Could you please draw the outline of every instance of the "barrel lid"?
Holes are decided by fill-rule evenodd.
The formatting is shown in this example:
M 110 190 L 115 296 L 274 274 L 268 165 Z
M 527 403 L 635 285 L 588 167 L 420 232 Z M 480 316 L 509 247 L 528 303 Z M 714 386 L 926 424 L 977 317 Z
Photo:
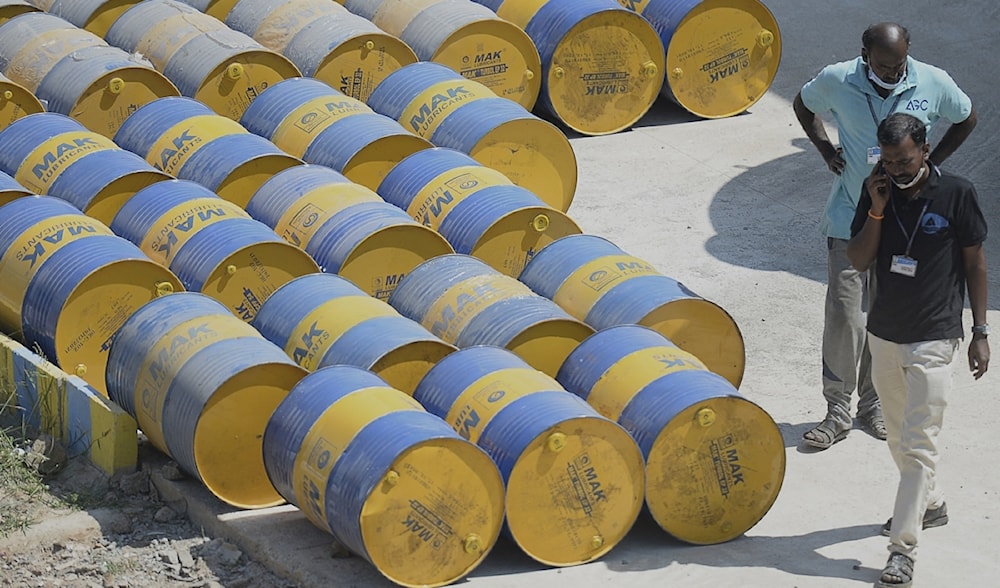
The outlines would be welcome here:
M 467 574 L 485 558 L 497 539 L 503 522 L 504 506 L 504 484 L 499 472 L 485 453 L 474 445 L 458 437 L 445 437 L 421 442 L 401 453 L 383 479 L 367 497 L 360 513 L 361 534 L 369 557 L 382 574 L 397 584 L 410 587 L 447 585 Z M 407 520 L 415 523 L 400 531 Z
M 105 73 L 95 80 L 80 96 L 73 105 L 71 111 L 73 117 L 87 128 L 109 138 L 113 138 L 119 127 L 137 108 L 162 97 L 175 97 L 180 95 L 176 87 L 159 72 L 149 67 L 135 66 L 126 66 Z
M 743 378 L 745 367 L 745 347 L 743 337 L 734 319 L 723 309 L 713 302 L 695 297 L 672 300 L 654 309 L 639 320 L 638 324 L 651 328 L 663 335 L 680 348 L 698 357 L 709 370 L 722 376 L 738 388 Z
M 618 544 L 630 530 L 642 506 L 645 476 L 642 454 L 630 436 L 616 423 L 600 417 L 576 417 L 559 423 L 540 434 L 529 443 L 512 468 L 507 483 L 507 521 L 514 540 L 532 558 L 549 565 L 562 566 L 578 564 L 599 558 Z
M 578 225 L 566 214 L 553 209 L 539 206 L 532 206 L 513 211 L 499 218 L 484 231 L 469 253 L 504 274 L 516 278 L 520 275 L 528 261 L 539 251 L 552 242 L 565 236 L 582 232 Z
M 596 12 L 580 20 L 556 45 L 546 72 L 547 98 L 559 119 L 570 128 L 587 135 L 602 135 L 624 130 L 639 120 L 654 103 L 663 83 L 664 50 L 658 35 L 648 22 L 633 12 L 616 9 Z M 608 72 L 606 66 L 608 62 L 621 64 L 616 71 Z
M 0 129 L 4 128 L 14 121 L 27 115 L 44 112 L 44 108 L 36 96 L 19 84 L 5 78 L 0 78 Z
M 333 48 L 316 69 L 312 77 L 325 82 L 347 95 L 359 100 L 366 101 L 375 87 L 393 72 L 404 66 L 418 62 L 416 54 L 405 42 L 389 34 L 373 32 L 366 32 L 359 35 L 346 39 Z
M 292 62 L 280 54 L 262 48 L 258 50 L 244 50 L 235 54 L 212 56 L 205 56 L 206 59 L 220 57 L 220 62 L 204 79 L 193 97 L 208 106 L 218 114 L 239 121 L 248 106 L 260 93 L 283 80 L 302 76 L 300 72 Z
M 541 89 L 542 69 L 539 54 L 530 37 L 516 25 L 503 19 L 496 18 L 475 21 L 459 28 L 440 44 L 432 57 L 432 61 L 446 65 L 466 78 L 473 80 L 490 88 L 497 96 L 514 101 L 529 111 L 534 107 Z
M 765 515 L 776 499 L 782 485 L 785 469 L 785 448 L 781 434 L 771 417 L 757 405 L 739 396 L 725 396 L 698 402 L 678 413 L 656 437 L 648 454 L 646 500 L 652 516 L 663 529 L 678 539 L 695 544 L 716 544 L 733 539 L 747 531 Z
M 55 330 L 54 342 L 57 353 L 57 362 L 64 371 L 81 376 L 104 396 L 108 395 L 105 375 L 108 356 L 107 347 L 111 338 L 127 318 L 147 302 L 159 296 L 184 290 L 179 280 L 165 267 L 146 259 L 128 258 L 104 265 L 87 275 L 68 295 L 59 314 Z
M 414 341 L 393 349 L 380 358 L 370 369 L 395 388 L 412 395 L 417 386 L 430 369 L 434 367 L 439 361 L 457 349 L 452 345 L 429 337 L 425 340 Z
M 420 137 L 411 134 L 400 128 L 399 133 L 378 138 L 356 152 L 345 164 L 342 173 L 353 182 L 360 184 L 372 190 L 376 190 L 388 172 L 406 157 L 420 150 L 434 147 L 430 142 Z
M 764 4 L 755 0 L 704 0 L 691 9 L 676 26 L 666 51 L 666 87 L 678 104 L 694 114 L 708 118 L 726 117 L 745 111 L 764 95 L 776 75 L 781 55 L 781 40 L 777 22 Z
M 219 196 L 244 208 L 252 197 L 261 186 L 277 173 L 302 164 L 301 160 L 290 155 L 278 153 L 270 153 L 254 157 L 238 165 L 219 185 L 215 187 L 215 191 Z
M 403 277 L 420 264 L 437 256 L 455 253 L 452 246 L 437 232 L 416 223 L 403 222 L 381 228 L 361 240 L 344 259 L 337 273 L 370 295 L 383 300 L 387 300 Z
M 155 169 L 132 171 L 116 178 L 104 186 L 94 195 L 84 212 L 110 226 L 122 205 L 130 199 L 137 192 L 155 183 L 172 179 L 170 175 Z
M 555 318 L 540 321 L 528 327 L 507 343 L 505 347 L 536 369 L 554 378 L 565 360 L 576 347 L 595 332 L 593 328 L 575 319 L 569 318 Z
M 97 5 L 90 14 L 83 28 L 101 37 L 105 37 L 113 24 L 130 8 L 136 4 L 136 0 L 105 0 Z

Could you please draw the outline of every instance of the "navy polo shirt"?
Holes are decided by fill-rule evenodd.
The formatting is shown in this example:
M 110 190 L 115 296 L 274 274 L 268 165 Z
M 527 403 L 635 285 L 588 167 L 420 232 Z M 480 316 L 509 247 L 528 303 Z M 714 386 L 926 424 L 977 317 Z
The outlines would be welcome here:
M 987 224 L 978 203 L 976 191 L 970 181 L 941 171 L 932 165 L 931 175 L 912 202 L 894 187 L 882 221 L 881 237 L 875 261 L 876 291 L 868 319 L 868 331 L 882 339 L 898 343 L 910 343 L 963 337 L 962 318 L 966 281 L 962 248 L 982 243 L 987 237 Z M 917 261 L 916 276 L 910 277 L 890 272 L 892 257 L 906 253 L 908 238 L 911 234 L 913 238 L 909 256 Z M 862 194 L 851 228 L 852 236 L 858 235 L 866 221 L 872 200 L 865 189 Z

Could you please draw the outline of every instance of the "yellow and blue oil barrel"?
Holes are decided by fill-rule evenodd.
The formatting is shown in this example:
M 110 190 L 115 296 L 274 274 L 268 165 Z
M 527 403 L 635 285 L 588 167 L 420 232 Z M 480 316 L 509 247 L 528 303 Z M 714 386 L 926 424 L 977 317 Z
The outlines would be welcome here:
M 606 239 L 592 235 L 572 235 L 550 244 L 529 261 L 519 279 L 536 292 L 554 301 L 570 314 L 598 330 L 625 324 L 637 324 L 649 327 L 664 335 L 680 348 L 697 356 L 712 371 L 723 376 L 737 387 L 742 380 L 745 366 L 745 350 L 741 331 L 731 315 L 718 305 L 699 296 L 680 282 L 662 274 L 648 262 L 628 254 Z
M 317 80 L 303 78 L 299 80 L 289 80 L 276 85 L 260 96 L 246 111 L 240 122 L 250 131 L 270 140 L 281 149 L 310 163 L 327 166 L 341 173 L 354 182 L 375 190 L 387 172 L 404 158 L 415 152 L 432 146 L 429 141 L 405 130 L 393 119 L 370 111 L 368 107 Z
M 373 23 L 350 12 L 338 3 L 327 0 L 239 0 L 227 16 L 225 21 L 229 26 L 251 36 L 263 45 L 286 56 L 299 68 L 303 75 L 319 79 L 337 88 L 345 94 L 360 100 L 366 100 L 373 89 L 389 74 L 404 65 L 415 63 L 418 59 L 413 50 L 400 39 L 381 30 Z
M 11 174 L 34 193 L 52 195 L 67 201 L 87 214 L 109 225 L 119 208 L 140 189 L 159 181 L 170 179 L 169 175 L 155 169 L 135 154 L 120 148 L 109 139 L 84 127 L 81 123 L 57 113 L 38 113 L 19 120 L 0 132 L 0 141 L 5 147 L 0 153 L 0 169 Z
M 695 544 L 714 544 L 736 538 L 758 523 L 773 505 L 782 486 L 785 469 L 785 446 L 779 429 L 765 410 L 739 394 L 730 382 L 708 370 L 696 356 L 683 351 L 657 332 L 642 326 L 626 325 L 601 330 L 571 353 L 556 378 L 566 389 L 582 397 L 601 414 L 619 423 L 636 439 L 647 462 L 646 503 L 655 521 L 673 537 Z
M 189 292 L 168 295 L 147 303 L 129 316 L 112 340 L 108 354 L 107 385 L 111 399 L 132 415 L 152 444 L 172 458 L 220 499 L 239 508 L 269 507 L 285 502 L 269 481 L 262 458 L 262 438 L 271 414 L 307 372 L 292 362 L 282 351 L 216 301 L 204 295 Z
M 38 12 L 39 8 L 31 4 L 26 0 L 0 0 L 0 24 L 19 15 L 31 12 Z
M 402 277 L 419 264 L 434 257 L 455 252 L 449 243 L 438 233 L 416 222 L 399 209 L 385 202 L 369 189 L 349 181 L 341 174 L 323 166 L 305 165 L 294 167 L 277 174 L 254 194 L 246 208 L 253 217 L 269 226 L 284 239 L 308 252 L 326 272 L 336 273 L 350 281 L 370 295 L 383 300 L 388 298 Z
M 552 114 L 570 128 L 586 135 L 603 135 L 627 129 L 640 119 L 654 103 L 663 85 L 665 56 L 662 43 L 656 31 L 645 19 L 625 9 L 613 0 L 473 0 L 497 12 L 498 16 L 522 27 L 536 45 L 541 57 L 542 69 L 541 104 Z
M 479 345 L 493 345 L 509 349 L 536 369 L 553 376 L 573 349 L 594 332 L 592 328 L 570 316 L 551 301 L 536 294 L 522 283 L 491 268 L 484 262 L 470 256 L 455 254 L 437 257 L 418 266 L 402 279 L 388 301 L 402 314 L 418 322 L 436 336 L 461 348 Z
M 427 139 L 437 146 L 449 147 L 468 154 L 477 161 L 501 172 L 516 184 L 531 190 L 550 206 L 564 212 L 568 210 L 576 190 L 578 173 L 575 153 L 566 136 L 552 124 L 537 117 L 518 105 L 498 97 L 492 90 L 439 64 L 423 62 L 404 67 L 386 77 L 368 99 L 368 103 L 375 111 L 395 119 L 406 129 Z
M 278 287 L 297 277 L 319 271 L 317 264 L 308 254 L 281 239 L 267 226 L 251 218 L 242 208 L 222 199 L 201 185 L 183 180 L 169 180 L 152 185 L 137 192 L 120 210 L 111 225 L 112 230 L 136 244 L 151 258 L 169 267 L 180 279 L 187 290 L 204 293 L 221 302 L 235 315 L 248 322 L 253 319 L 262 304 Z
M 33 194 L 17 182 L 13 177 L 0 170 L 0 207 L 18 198 Z
M 438 362 L 419 385 L 414 396 L 428 411 L 446 420 L 460 435 L 478 444 L 493 458 L 506 482 L 506 531 L 526 554 L 541 562 L 558 566 L 574 565 L 597 559 L 615 547 L 627 534 L 640 511 L 643 502 L 645 479 L 642 454 L 635 442 L 622 427 L 605 418 L 579 398 L 567 392 L 552 377 L 542 374 L 508 351 L 496 347 L 484 346 L 460 350 Z
M 143 157 L 156 168 L 179 178 L 198 182 L 229 201 L 243 207 L 256 189 L 278 172 L 303 162 L 288 154 L 269 141 L 252 134 L 235 121 L 216 114 L 204 104 L 190 98 L 174 97 L 154 101 L 135 111 L 124 123 L 114 137 L 117 144 Z
M 492 11 L 469 2 L 450 0 L 425 0 L 404 3 L 393 0 L 346 0 L 343 4 L 351 11 L 370 20 L 382 29 L 402 39 L 413 49 L 421 61 L 433 61 L 444 65 L 465 77 L 489 88 L 498 96 L 511 100 L 529 110 L 535 106 L 540 90 L 542 65 L 538 51 L 528 34 L 513 23 L 498 17 Z
M 91 130 L 110 138 L 135 108 L 161 97 L 179 95 L 178 89 L 146 60 L 109 46 L 99 37 L 50 14 L 40 12 L 23 14 L 0 25 L 0 68 L 9 78 L 22 85 L 47 103 L 47 111 L 70 115 Z
M 32 114 L 44 112 L 44 108 L 38 98 L 23 86 L 0 74 L 0 129 L 5 128 L 18 119 Z
M 112 234 L 109 228 L 61 199 L 44 196 L 30 196 L 14 200 L 0 208 L 0 321 L 5 332 L 20 333 L 25 344 L 38 346 L 44 356 L 67 372 L 81 376 L 102 393 L 106 393 L 104 378 L 109 341 L 128 316 L 146 302 L 160 295 L 182 289 L 180 282 L 168 269 L 153 262 L 131 243 Z
M 383 198 L 406 211 L 411 217 L 445 236 L 458 253 L 471 255 L 485 261 L 493 268 L 516 279 L 528 260 L 543 247 L 558 239 L 581 231 L 574 221 L 564 213 L 548 206 L 534 194 L 523 187 L 512 185 L 504 175 L 493 169 L 483 166 L 467 155 L 450 149 L 434 148 L 417 152 L 402 161 L 387 174 L 378 189 Z
M 764 4 L 756 0 L 618 0 L 622 5 L 636 11 L 649 21 L 658 32 L 666 50 L 665 66 L 666 78 L 662 92 L 689 112 L 705 118 L 720 118 L 744 112 L 759 100 L 771 85 L 779 67 L 782 45 L 777 21 Z
M 497 539 L 503 522 L 504 492 L 503 479 L 487 455 L 475 445 L 458 436 L 445 422 L 421 408 L 414 400 L 369 372 L 353 366 L 330 366 L 305 376 L 276 409 L 263 435 L 263 458 L 269 477 L 282 496 L 299 507 L 314 525 L 331 533 L 341 544 L 367 560 L 392 582 L 407 587 L 442 586 L 459 580 L 483 561 Z
M 372 371 L 395 388 L 411 394 L 430 368 L 456 348 L 434 336 L 417 323 L 402 316 L 389 305 L 370 296 L 343 278 L 330 274 L 312 274 L 292 280 L 275 291 L 263 305 L 252 323 L 265 337 L 284 349 L 295 362 L 311 371 L 333 365 L 351 365 Z
M 127 10 L 142 0 L 34 0 L 41 8 L 99 36 L 103 37 L 114 22 Z
M 147 56 L 164 75 L 175 83 L 181 94 L 201 101 L 223 116 L 238 120 L 252 100 L 267 88 L 284 79 L 299 76 L 300 72 L 290 60 L 258 43 L 248 36 L 228 27 L 221 22 L 182 3 L 171 0 L 146 0 L 128 9 L 110 28 L 106 37 L 112 45 Z

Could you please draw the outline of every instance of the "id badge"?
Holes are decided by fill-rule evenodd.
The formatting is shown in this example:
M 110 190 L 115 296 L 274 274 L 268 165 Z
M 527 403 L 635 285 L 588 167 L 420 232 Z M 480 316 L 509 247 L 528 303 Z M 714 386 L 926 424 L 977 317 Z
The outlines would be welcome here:
M 873 165 L 877 164 L 880 160 L 880 148 L 881 147 L 877 146 L 867 148 L 867 162 L 869 165 Z
M 891 272 L 909 277 L 914 277 L 917 269 L 917 260 L 904 255 L 893 255 L 890 270 Z

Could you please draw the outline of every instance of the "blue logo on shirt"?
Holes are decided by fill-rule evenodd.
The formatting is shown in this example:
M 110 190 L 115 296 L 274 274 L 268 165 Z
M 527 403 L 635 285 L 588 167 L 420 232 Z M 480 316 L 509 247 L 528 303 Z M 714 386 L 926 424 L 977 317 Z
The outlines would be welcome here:
M 907 111 L 927 111 L 929 107 L 929 101 L 925 99 L 912 99 L 907 102 L 905 109 Z
M 936 234 L 947 229 L 949 226 L 948 220 L 940 215 L 933 213 L 927 213 L 922 217 L 920 225 L 921 231 L 925 234 Z

